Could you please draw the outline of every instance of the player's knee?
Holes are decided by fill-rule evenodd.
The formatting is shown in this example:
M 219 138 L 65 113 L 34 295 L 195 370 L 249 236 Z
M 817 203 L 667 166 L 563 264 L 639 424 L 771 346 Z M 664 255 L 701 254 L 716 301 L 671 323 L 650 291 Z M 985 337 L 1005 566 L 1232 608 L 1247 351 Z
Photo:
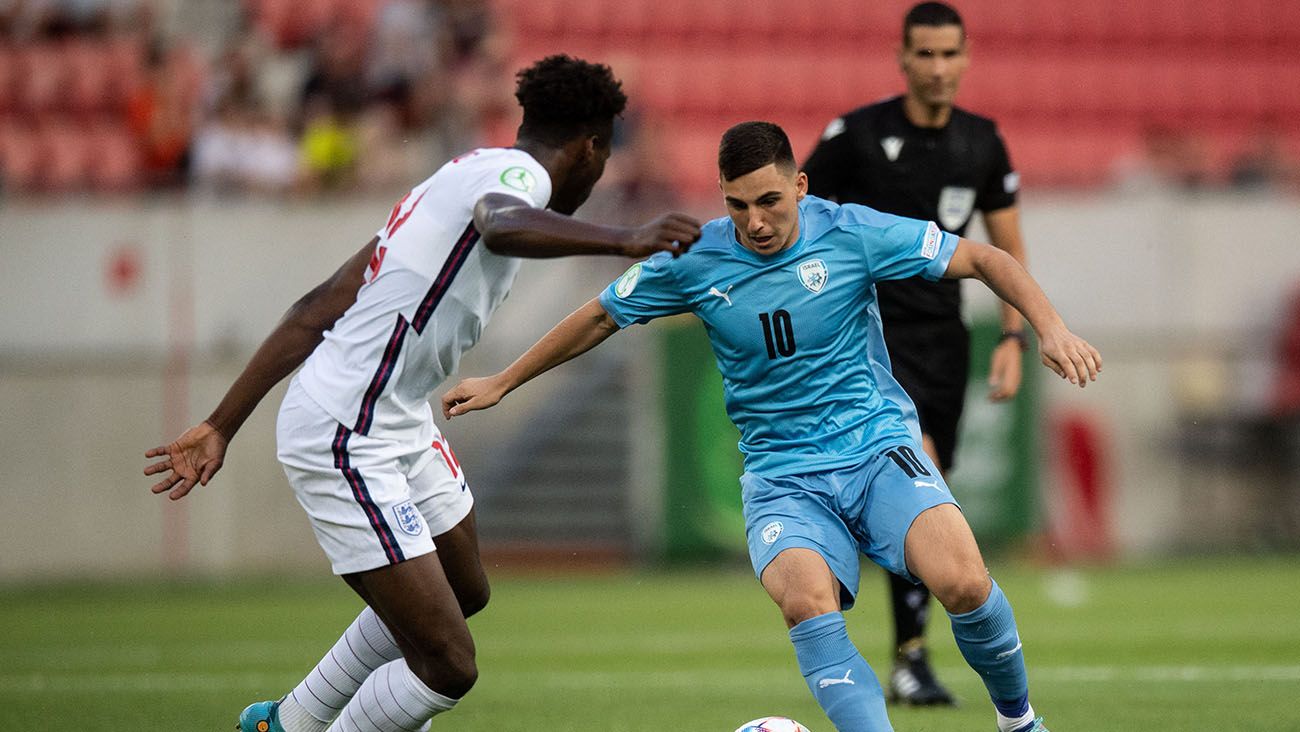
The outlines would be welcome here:
M 976 570 L 969 570 L 956 575 L 944 582 L 941 588 L 930 587 L 931 591 L 949 613 L 960 614 L 972 611 L 980 607 L 987 600 L 991 587 L 991 580 L 982 567 Z
M 415 648 L 415 657 L 406 659 L 412 672 L 431 689 L 450 698 L 460 698 L 472 688 L 478 677 L 475 647 L 468 635 L 463 639 L 427 639 Z
M 780 607 L 787 626 L 792 628 L 805 620 L 839 610 L 838 603 L 833 595 L 812 592 L 789 595 L 783 598 Z
M 458 595 L 458 601 L 463 615 L 467 618 L 484 609 L 489 601 L 491 592 L 486 577 L 482 582 Z

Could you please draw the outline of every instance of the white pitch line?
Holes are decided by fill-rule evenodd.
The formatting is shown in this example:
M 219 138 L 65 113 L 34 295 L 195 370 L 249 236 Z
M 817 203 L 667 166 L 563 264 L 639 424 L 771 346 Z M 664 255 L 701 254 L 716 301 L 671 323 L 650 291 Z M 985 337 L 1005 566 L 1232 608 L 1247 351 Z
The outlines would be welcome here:
M 298 679 L 292 674 L 245 673 L 200 673 L 124 672 L 101 674 L 42 673 L 0 674 L 0 693 L 57 693 L 80 692 L 129 693 L 185 693 L 227 690 L 252 690 L 275 691 L 296 683 Z M 757 685 L 772 683 L 780 668 L 750 670 L 622 671 L 559 672 L 555 671 L 485 671 L 484 682 L 495 680 L 511 684 L 525 684 L 540 688 L 574 688 L 629 687 L 667 689 L 703 690 L 752 689 Z M 1300 682 L 1300 665 L 1216 666 L 1061 666 L 1030 669 L 1031 681 L 1066 683 L 1147 683 Z M 961 672 L 956 666 L 941 669 L 954 675 Z

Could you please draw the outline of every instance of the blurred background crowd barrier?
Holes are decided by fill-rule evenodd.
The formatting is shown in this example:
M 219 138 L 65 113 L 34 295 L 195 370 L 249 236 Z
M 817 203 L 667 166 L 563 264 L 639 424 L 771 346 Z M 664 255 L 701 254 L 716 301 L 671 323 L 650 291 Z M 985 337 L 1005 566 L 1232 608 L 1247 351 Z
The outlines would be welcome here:
M 217 482 L 178 506 L 148 494 L 142 452 L 203 417 L 283 310 L 371 236 L 393 201 L 457 151 L 510 141 L 516 124 L 512 72 L 545 54 L 562 51 L 612 64 L 632 97 L 609 171 L 581 216 L 633 224 L 669 206 L 710 218 L 721 214 L 714 163 L 717 138 L 730 123 L 762 117 L 784 125 L 801 159 L 833 116 L 903 89 L 893 56 L 907 2 L 597 0 L 9 0 L 0 2 L 0 422 L 0 579 L 173 571 L 269 571 L 325 565 L 274 459 L 275 392 L 242 431 Z M 1295 550 L 1300 543 L 1300 252 L 1292 240 L 1300 225 L 1300 87 L 1289 72 L 1300 37 L 1300 3 L 1147 0 L 1091 3 L 970 0 L 959 5 L 970 30 L 972 61 L 958 104 L 998 120 L 1025 188 L 1021 204 L 1032 269 L 1074 328 L 1102 349 L 1107 364 L 1101 382 L 1080 392 L 1038 372 L 1016 404 L 991 406 L 973 380 L 953 486 L 985 543 L 1060 561 L 1102 560 L 1178 552 Z M 716 375 L 696 324 L 672 321 L 633 331 L 522 391 L 501 409 L 445 426 L 478 498 L 488 553 L 568 562 L 714 558 L 742 552 L 734 431 L 722 415 Z M 531 262 L 462 373 L 495 371 L 626 267 L 625 261 Z M 993 300 L 971 288 L 968 311 L 979 335 L 994 316 Z

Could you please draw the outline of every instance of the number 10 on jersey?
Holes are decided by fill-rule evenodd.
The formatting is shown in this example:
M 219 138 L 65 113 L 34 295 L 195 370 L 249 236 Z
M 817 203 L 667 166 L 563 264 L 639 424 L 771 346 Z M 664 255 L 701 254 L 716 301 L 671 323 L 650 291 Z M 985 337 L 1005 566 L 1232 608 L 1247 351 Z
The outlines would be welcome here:
M 762 327 L 769 360 L 779 356 L 786 357 L 792 356 L 796 352 L 796 347 L 791 316 L 788 312 L 782 309 L 771 313 L 760 313 L 759 317 Z

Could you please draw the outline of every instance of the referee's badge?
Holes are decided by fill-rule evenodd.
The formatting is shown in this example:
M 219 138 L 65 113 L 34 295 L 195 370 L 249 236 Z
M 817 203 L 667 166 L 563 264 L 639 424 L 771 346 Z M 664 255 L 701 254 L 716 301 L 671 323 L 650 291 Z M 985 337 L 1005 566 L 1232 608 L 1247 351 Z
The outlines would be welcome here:
M 813 259 L 801 263 L 797 269 L 799 278 L 804 287 L 815 294 L 820 292 L 824 287 L 828 278 L 828 271 L 824 262 L 820 259 Z
M 947 231 L 955 231 L 961 228 L 965 224 L 972 214 L 976 198 L 976 192 L 974 188 L 949 186 L 941 190 L 938 203 L 938 221 Z

